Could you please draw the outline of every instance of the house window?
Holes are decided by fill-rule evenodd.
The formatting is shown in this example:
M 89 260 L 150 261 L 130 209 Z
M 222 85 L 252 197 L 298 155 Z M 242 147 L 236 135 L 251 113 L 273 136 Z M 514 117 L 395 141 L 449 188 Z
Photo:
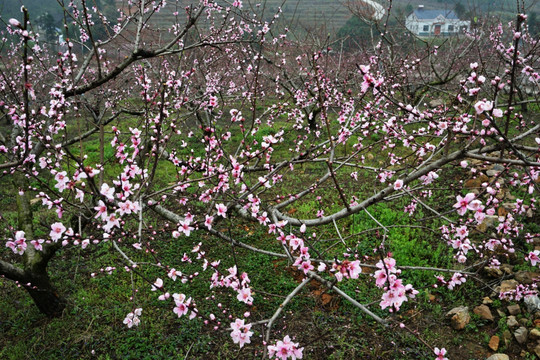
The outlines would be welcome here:
M 454 26 L 452 25 L 448 25 L 448 32 L 454 32 Z
M 426 32 L 430 31 L 429 30 L 429 25 L 424 25 L 423 27 L 423 31 Z

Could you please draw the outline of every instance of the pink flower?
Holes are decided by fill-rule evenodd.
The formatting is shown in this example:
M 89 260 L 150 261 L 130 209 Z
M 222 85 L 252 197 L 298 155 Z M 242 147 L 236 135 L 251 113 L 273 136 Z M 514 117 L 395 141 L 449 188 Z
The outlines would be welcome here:
M 300 247 L 304 246 L 304 241 L 300 238 L 297 237 L 293 235 L 288 235 L 287 238 L 289 240 L 289 244 L 294 251 Z
M 13 18 L 12 18 L 10 19 L 9 20 L 9 24 L 12 26 L 17 27 L 21 27 L 21 23 L 17 20 Z
M 46 241 L 43 239 L 39 239 L 37 240 L 31 240 L 31 243 L 37 251 L 42 251 L 43 249 L 42 244 Z
M 58 241 L 66 230 L 65 226 L 61 223 L 58 222 L 51 225 L 51 231 L 49 235 L 54 242 Z
M 437 355 L 437 358 L 434 360 L 447 360 L 449 359 L 443 356 L 447 353 L 447 352 L 445 348 L 442 348 L 440 349 L 436 347 L 435 346 L 434 351 L 435 355 Z
M 361 267 L 359 266 L 361 261 L 357 260 L 353 262 L 350 262 L 349 265 L 349 269 L 348 267 L 349 274 L 351 279 L 357 279 L 362 271 Z
M 250 339 L 253 334 L 250 330 L 251 328 L 251 324 L 244 324 L 245 320 L 236 319 L 235 322 L 230 324 L 232 330 L 231 336 L 234 343 L 238 343 L 241 348 L 247 343 L 250 343 Z
M 94 209 L 99 212 L 95 215 L 95 218 L 101 217 L 102 221 L 106 221 L 106 220 L 108 216 L 107 212 L 107 208 L 105 204 L 104 204 L 102 200 L 100 200 L 99 199 L 98 204 Z
M 104 196 L 110 201 L 113 201 L 114 199 L 114 194 L 115 192 L 114 188 L 109 187 L 109 185 L 105 183 L 103 183 L 100 190 L 100 193 Z
M 251 292 L 250 288 L 246 287 L 247 288 L 242 288 L 242 289 L 238 291 L 237 299 L 242 302 L 247 303 L 245 304 L 251 305 L 253 301 L 252 293 Z
M 212 226 L 212 221 L 213 223 L 214 217 L 212 216 L 206 215 L 205 220 L 205 224 L 204 222 L 205 226 L 209 229 L 207 230 L 211 230 Z
M 399 190 L 403 188 L 403 180 L 399 179 L 395 181 L 394 186 L 394 190 Z
M 463 216 L 469 207 L 469 204 L 474 200 L 475 196 L 473 193 L 469 193 L 464 197 L 462 197 L 458 195 L 456 198 L 457 199 L 457 203 L 452 206 L 457 209 L 459 209 L 457 211 L 459 215 Z
M 493 109 L 492 115 L 495 117 L 501 118 L 503 115 L 503 111 L 501 109 L 495 108 L 497 109 Z
M 387 277 L 386 272 L 383 268 L 382 270 L 380 270 L 376 271 L 374 275 L 376 280 L 376 286 L 380 288 L 383 287 L 386 282 Z
M 178 229 L 179 232 L 183 232 L 185 236 L 190 236 L 190 232 L 195 229 L 194 228 L 190 226 L 190 223 L 186 221 L 187 222 L 180 222 L 180 225 Z
M 168 277 L 170 278 L 174 281 L 176 281 L 177 277 L 178 276 L 182 276 L 182 273 L 179 271 L 173 268 L 168 272 Z
M 481 210 L 482 204 L 480 200 L 474 199 L 476 200 L 471 201 L 467 206 L 468 210 L 475 211 L 475 212 Z
M 9 241 L 6 243 L 6 247 L 8 247 L 15 253 L 19 255 L 23 255 L 27 247 L 25 236 L 25 232 L 23 231 L 17 231 L 15 236 L 15 240 L 13 241 Z
M 476 109 L 477 114 L 481 114 L 482 112 L 491 110 L 493 107 L 493 102 L 491 101 L 479 101 L 474 105 L 475 111 Z
M 111 214 L 110 214 L 106 221 L 108 222 L 103 226 L 103 228 L 106 232 L 110 232 L 111 231 L 113 227 L 120 227 L 119 219 L 117 218 L 115 213 Z
M 220 203 L 221 204 L 216 204 L 217 214 L 218 216 L 222 216 L 222 217 L 226 218 L 227 207 L 224 204 Z
M 307 275 L 309 271 L 313 270 L 314 268 L 314 266 L 312 265 L 310 260 L 305 260 L 307 261 L 303 261 L 300 265 L 299 263 L 298 268 L 301 270 L 303 270 L 304 274 Z
M 69 178 L 67 176 L 67 172 L 65 171 L 60 172 L 56 173 L 55 178 L 55 179 L 57 182 L 58 183 L 54 186 L 59 189 L 60 192 L 63 192 L 64 188 L 65 190 L 69 182 Z
M 126 317 L 123 322 L 125 324 L 130 328 L 133 326 L 137 326 L 141 323 L 139 317 L 142 313 L 142 308 L 136 308 L 134 312 L 130 312 Z
M 271 358 L 275 357 L 277 359 L 285 360 L 290 357 L 294 360 L 303 358 L 303 348 L 298 348 L 299 343 L 293 343 L 287 334 L 282 341 L 278 341 L 275 345 L 269 345 L 268 347 L 269 357 Z
M 466 280 L 465 276 L 460 273 L 455 273 L 450 280 L 447 285 L 447 286 L 449 290 L 453 290 L 456 285 L 460 285 L 466 282 Z
M 216 96 L 210 96 L 208 104 L 209 107 L 216 107 L 217 105 L 217 101 L 218 101 Z
M 540 262 L 540 258 L 539 256 L 540 252 L 539 250 L 535 250 L 535 251 L 530 252 L 527 257 L 529 261 L 530 261 L 532 266 L 536 266 L 537 263 Z
M 161 289 L 163 286 L 163 280 L 161 278 L 157 278 L 155 282 L 152 286 L 151 291 L 156 291 L 157 289 Z
M 186 296 L 183 294 L 178 294 L 176 293 L 172 295 L 176 305 L 173 309 L 173 312 L 177 314 L 179 318 L 180 317 L 184 315 L 186 315 L 189 310 L 189 306 L 191 302 L 191 298 L 190 298 L 186 301 L 185 302 Z

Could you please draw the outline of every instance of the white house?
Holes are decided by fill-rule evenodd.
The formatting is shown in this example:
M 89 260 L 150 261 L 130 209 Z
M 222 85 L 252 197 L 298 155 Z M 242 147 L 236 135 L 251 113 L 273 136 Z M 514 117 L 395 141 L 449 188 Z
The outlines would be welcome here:
M 412 12 L 406 19 L 405 25 L 408 30 L 418 36 L 435 36 L 439 35 L 446 36 L 457 35 L 463 32 L 470 29 L 470 21 L 460 20 L 454 11 L 450 10 L 427 10 L 421 4 L 417 9 Z

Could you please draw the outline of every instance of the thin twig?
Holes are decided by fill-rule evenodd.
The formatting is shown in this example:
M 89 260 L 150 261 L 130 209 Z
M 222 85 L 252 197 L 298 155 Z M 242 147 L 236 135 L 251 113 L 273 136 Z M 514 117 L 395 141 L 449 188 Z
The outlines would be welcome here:
M 270 339 L 270 335 L 272 326 L 274 322 L 286 306 L 294 297 L 311 279 L 311 277 L 306 277 L 304 281 L 297 286 L 285 299 L 279 306 L 272 317 L 267 324 L 267 328 L 265 340 L 268 345 Z M 263 355 L 263 359 L 265 359 L 267 354 L 267 347 L 265 347 Z

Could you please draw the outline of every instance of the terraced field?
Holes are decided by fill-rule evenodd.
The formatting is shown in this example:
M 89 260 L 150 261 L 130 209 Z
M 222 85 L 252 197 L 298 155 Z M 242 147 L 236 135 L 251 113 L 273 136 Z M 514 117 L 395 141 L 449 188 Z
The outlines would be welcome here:
M 336 33 L 347 21 L 352 16 L 346 5 L 346 1 L 336 0 L 292 0 L 288 1 L 278 0 L 256 1 L 244 0 L 244 8 L 250 9 L 251 8 L 265 20 L 271 20 L 281 5 L 282 11 L 280 18 L 280 22 L 287 25 L 290 28 L 306 30 L 314 30 L 323 26 L 325 30 L 331 33 Z M 156 25 L 166 26 L 175 22 L 175 11 L 182 16 L 184 8 L 194 3 L 192 0 L 180 0 L 176 3 L 171 1 L 165 10 L 159 13 L 154 21 Z M 122 5 L 122 0 L 118 0 L 118 4 Z

